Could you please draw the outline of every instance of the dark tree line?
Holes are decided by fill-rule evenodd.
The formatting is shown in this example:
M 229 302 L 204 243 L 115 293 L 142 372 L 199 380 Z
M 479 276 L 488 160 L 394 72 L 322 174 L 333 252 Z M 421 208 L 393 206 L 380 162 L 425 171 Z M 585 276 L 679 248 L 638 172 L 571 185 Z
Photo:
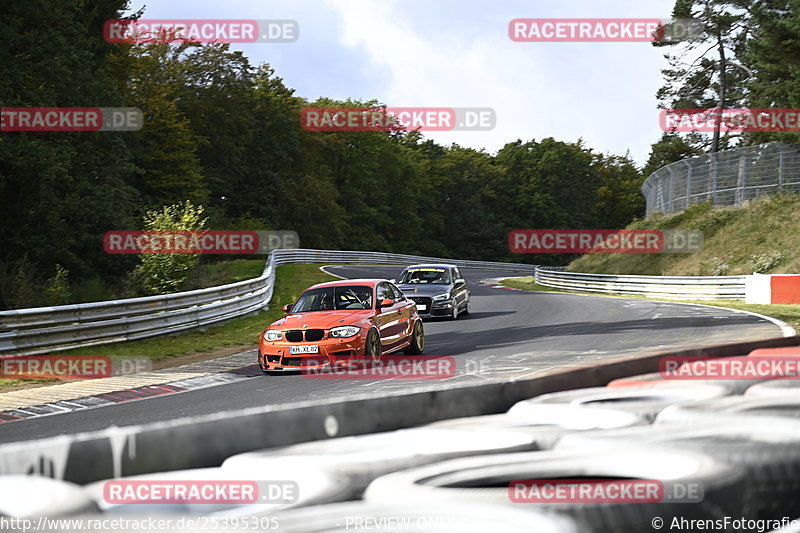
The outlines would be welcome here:
M 310 132 L 299 127 L 302 107 L 381 105 L 374 102 L 320 100 L 309 102 L 294 94 L 268 64 L 256 65 L 226 45 L 108 44 L 102 38 L 102 24 L 127 9 L 127 0 L 8 0 L 0 5 L 0 104 L 4 107 L 140 107 L 144 114 L 144 128 L 137 132 L 1 132 L 0 142 L 0 305 L 8 307 L 56 303 L 65 282 L 119 285 L 136 266 L 136 257 L 104 254 L 100 236 L 110 229 L 140 229 L 145 211 L 187 200 L 204 207 L 211 229 L 281 229 L 298 231 L 303 247 L 374 250 L 485 260 L 563 262 L 565 257 L 515 256 L 506 249 L 507 232 L 517 228 L 621 228 L 644 213 L 639 188 L 644 177 L 660 166 L 710 148 L 706 139 L 666 134 L 654 147 L 646 169 L 637 169 L 628 157 L 597 154 L 582 143 L 547 139 L 509 142 L 495 154 L 456 145 L 442 146 L 415 132 Z M 676 15 L 701 15 L 709 27 L 733 31 L 718 42 L 732 50 L 723 67 L 711 56 L 697 68 L 674 65 L 660 94 L 664 106 L 692 107 L 719 101 L 723 75 L 728 104 L 791 107 L 800 101 L 797 64 L 800 60 L 800 0 L 738 1 L 677 1 Z M 761 142 L 794 134 L 746 135 L 742 142 Z M 723 137 L 722 148 L 733 141 Z

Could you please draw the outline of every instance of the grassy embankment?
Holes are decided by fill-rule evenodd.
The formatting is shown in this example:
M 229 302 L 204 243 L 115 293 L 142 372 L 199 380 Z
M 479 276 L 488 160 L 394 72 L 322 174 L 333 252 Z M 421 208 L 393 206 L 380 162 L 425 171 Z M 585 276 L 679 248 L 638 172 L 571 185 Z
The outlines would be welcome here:
M 707 275 L 711 276 L 759 273 L 800 273 L 800 195 L 787 194 L 766 197 L 741 207 L 712 207 L 709 203 L 697 204 L 679 214 L 668 216 L 659 215 L 631 224 L 628 229 L 690 229 L 703 231 L 704 237 L 703 251 L 692 254 L 616 254 L 608 253 L 586 254 L 571 263 L 567 269 L 574 272 L 651 275 Z M 740 301 L 712 300 L 690 302 L 750 311 L 778 318 L 800 331 L 800 305 L 751 305 Z M 567 292 L 538 285 L 530 278 L 516 278 L 504 281 L 507 286 L 524 289 L 554 292 Z

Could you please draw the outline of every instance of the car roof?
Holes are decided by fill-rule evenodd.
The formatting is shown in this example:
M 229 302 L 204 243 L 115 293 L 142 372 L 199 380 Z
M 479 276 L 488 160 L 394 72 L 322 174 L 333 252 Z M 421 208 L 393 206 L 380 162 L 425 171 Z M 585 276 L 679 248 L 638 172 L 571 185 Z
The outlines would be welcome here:
M 384 279 L 343 279 L 339 280 L 321 283 L 309 287 L 309 289 L 337 286 L 364 285 L 372 287 L 381 282 L 388 281 Z
M 427 264 L 419 264 L 411 265 L 407 266 L 404 270 L 415 268 L 457 268 L 457 266 L 453 264 L 438 264 L 430 263 L 432 264 L 425 263 Z

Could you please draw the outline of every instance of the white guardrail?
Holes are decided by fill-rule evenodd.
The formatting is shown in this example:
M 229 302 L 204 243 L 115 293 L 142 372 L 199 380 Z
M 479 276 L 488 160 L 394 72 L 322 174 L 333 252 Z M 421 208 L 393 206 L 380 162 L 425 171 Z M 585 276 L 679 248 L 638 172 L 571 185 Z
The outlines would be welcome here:
M 534 273 L 536 266 L 525 264 L 454 260 L 377 252 L 297 249 L 284 249 L 271 252 L 262 275 L 257 278 L 215 287 L 165 295 L 59 306 L 0 311 L 0 353 L 37 354 L 174 333 L 220 322 L 258 311 L 267 307 L 273 292 L 276 266 L 289 263 L 332 263 L 405 265 L 422 262 L 441 262 L 455 264 L 463 268 L 484 268 L 503 271 Z
M 295 249 L 271 251 L 261 277 L 226 285 L 165 295 L 60 306 L 0 311 L 0 353 L 37 354 L 174 333 L 209 325 L 266 309 L 273 293 L 276 267 L 283 264 L 298 263 L 385 264 L 405 265 L 423 262 L 441 262 L 455 264 L 462 268 L 483 268 L 492 270 L 535 274 L 536 282 L 545 286 L 577 291 L 654 296 L 675 299 L 745 299 L 745 276 L 690 277 L 628 276 L 563 272 L 561 267 L 539 267 L 527 264 L 455 260 L 378 252 Z
M 555 271 L 538 267 L 535 276 L 536 282 L 543 286 L 583 292 L 593 292 L 629 295 L 643 295 L 673 299 L 744 299 L 747 275 L 733 276 L 654 276 L 592 274 Z

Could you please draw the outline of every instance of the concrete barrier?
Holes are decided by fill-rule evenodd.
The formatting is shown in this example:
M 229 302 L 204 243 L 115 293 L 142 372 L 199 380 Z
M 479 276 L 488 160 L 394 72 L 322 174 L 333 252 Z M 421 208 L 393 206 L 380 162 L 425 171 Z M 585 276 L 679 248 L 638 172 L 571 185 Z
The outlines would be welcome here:
M 749 304 L 800 304 L 800 275 L 788 274 L 754 274 L 747 277 L 745 285 L 745 301 Z
M 414 389 L 403 395 L 364 395 L 343 401 L 305 402 L 276 407 L 267 406 L 179 419 L 151 424 L 108 429 L 102 431 L 0 445 L 0 475 L 38 472 L 41 465 L 46 466 L 52 477 L 82 483 L 117 477 L 171 470 L 218 466 L 228 457 L 243 452 L 313 440 L 391 430 L 424 424 L 444 419 L 504 412 L 519 401 L 550 392 L 604 385 L 617 378 L 658 371 L 660 359 L 665 356 L 713 356 L 720 357 L 746 354 L 756 349 L 800 345 L 800 336 L 795 336 L 667 352 L 580 368 L 557 367 L 549 374 L 521 380 L 494 381 L 479 385 L 445 386 Z

